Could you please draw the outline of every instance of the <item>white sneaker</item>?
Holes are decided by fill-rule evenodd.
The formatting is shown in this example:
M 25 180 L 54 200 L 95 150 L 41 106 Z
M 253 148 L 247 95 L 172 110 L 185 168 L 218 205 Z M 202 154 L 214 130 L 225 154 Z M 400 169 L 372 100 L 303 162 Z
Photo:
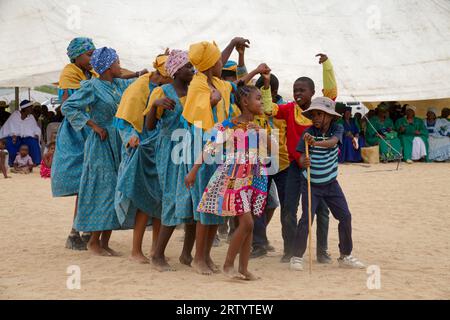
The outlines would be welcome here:
M 361 269 L 365 268 L 365 265 L 356 258 L 350 255 L 349 255 L 338 258 L 338 260 L 339 266 L 345 268 L 354 268 Z
M 293 256 L 290 260 L 290 269 L 292 270 L 299 271 L 303 271 L 303 258 Z

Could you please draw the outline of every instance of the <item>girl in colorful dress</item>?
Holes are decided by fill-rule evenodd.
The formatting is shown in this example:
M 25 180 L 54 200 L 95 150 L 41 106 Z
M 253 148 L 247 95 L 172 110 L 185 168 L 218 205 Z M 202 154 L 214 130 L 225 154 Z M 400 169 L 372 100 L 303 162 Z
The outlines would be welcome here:
M 154 267 L 160 271 L 174 270 L 167 262 L 165 255 L 165 250 L 176 226 L 185 223 L 185 234 L 183 250 L 179 259 L 181 263 L 190 266 L 193 259 L 191 254 L 195 239 L 195 224 L 193 224 L 191 197 L 183 182 L 184 176 L 179 175 L 180 164 L 171 157 L 174 149 L 180 143 L 172 138 L 172 134 L 179 129 L 183 129 L 183 125 L 180 121 L 186 99 L 189 84 L 193 78 L 194 72 L 193 67 L 189 60 L 187 51 L 172 50 L 166 62 L 166 72 L 174 79 L 172 84 L 166 84 L 155 89 L 151 95 L 145 114 L 147 114 L 147 126 L 149 130 L 159 129 L 159 134 L 156 141 L 156 167 L 162 192 L 162 201 L 161 228 L 152 260 Z
M 236 101 L 242 113 L 238 116 L 215 125 L 211 140 L 206 144 L 201 158 L 195 164 L 185 179 L 186 186 L 190 188 L 195 184 L 196 177 L 203 161 L 217 152 L 218 147 L 222 146 L 226 150 L 223 163 L 218 166 L 205 189 L 197 209 L 201 213 L 222 217 L 231 216 L 238 216 L 239 225 L 232 236 L 223 269 L 224 273 L 229 276 L 247 280 L 254 280 L 258 278 L 248 270 L 248 263 L 250 255 L 253 233 L 253 215 L 259 216 L 264 212 L 267 195 L 267 171 L 260 155 L 260 148 L 265 146 L 258 145 L 259 140 L 268 142 L 266 132 L 253 123 L 255 115 L 262 115 L 261 93 L 256 87 L 240 84 L 236 93 Z M 234 268 L 234 262 L 239 252 L 239 267 L 237 272 Z M 267 146 L 267 151 L 270 152 L 270 142 Z
M 125 90 L 133 80 L 126 80 L 120 79 L 122 73 L 118 55 L 114 49 L 104 47 L 94 51 L 91 57 L 91 63 L 94 69 L 100 76 L 81 83 L 81 88 L 62 104 L 62 111 L 74 130 L 80 131 L 88 125 L 91 129 L 85 143 L 83 166 L 79 190 L 78 209 L 74 224 L 76 230 L 93 233 L 86 247 L 96 255 L 119 255 L 109 247 L 109 239 L 113 230 L 120 228 L 114 205 L 114 199 L 118 170 L 121 159 L 121 138 L 113 124 L 113 120 L 122 95 Z M 86 106 L 90 107 L 88 112 Z

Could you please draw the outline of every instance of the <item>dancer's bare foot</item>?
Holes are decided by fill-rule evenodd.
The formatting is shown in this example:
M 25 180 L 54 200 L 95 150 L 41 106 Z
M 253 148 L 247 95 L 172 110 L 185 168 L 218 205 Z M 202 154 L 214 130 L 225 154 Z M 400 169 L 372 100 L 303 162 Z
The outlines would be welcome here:
M 104 248 L 97 244 L 94 244 L 88 243 L 87 246 L 88 251 L 92 253 L 93 255 L 100 256 L 110 256 L 110 255 Z
M 192 266 L 197 273 L 203 275 L 212 275 L 212 271 L 208 266 L 205 261 L 197 261 L 194 259 L 192 263 Z
M 243 279 L 243 275 L 242 275 L 235 270 L 234 266 L 225 266 L 224 264 L 223 268 L 223 272 L 228 278 L 233 279 Z
M 160 272 L 173 271 L 175 271 L 175 269 L 168 264 L 166 258 L 164 257 L 159 258 L 155 257 L 152 257 L 151 259 L 152 265 L 154 268 Z
M 244 277 L 241 279 L 249 281 L 254 281 L 259 279 L 261 278 L 253 274 L 247 270 L 244 271 L 244 270 L 239 269 L 239 273 Z
M 141 252 L 137 253 L 132 253 L 129 259 L 134 262 L 136 262 L 140 264 L 149 264 L 150 262 L 150 260 Z
M 179 258 L 180 263 L 188 266 L 191 267 L 191 264 L 193 260 L 193 257 L 189 254 L 184 254 L 182 253 Z
M 103 246 L 103 249 L 111 255 L 109 256 L 119 257 L 123 255 L 121 253 L 116 251 L 112 249 L 108 246 Z
M 213 273 L 220 273 L 220 271 L 219 267 L 215 264 L 214 263 L 212 259 L 210 258 L 212 257 L 207 257 L 206 259 L 206 263 L 209 268 L 210 268 Z

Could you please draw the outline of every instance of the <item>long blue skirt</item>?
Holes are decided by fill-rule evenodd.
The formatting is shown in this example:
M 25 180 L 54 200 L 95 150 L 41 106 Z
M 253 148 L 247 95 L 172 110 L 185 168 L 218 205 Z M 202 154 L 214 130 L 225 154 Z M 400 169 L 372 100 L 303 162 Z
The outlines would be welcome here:
M 196 211 L 206 187 L 217 168 L 217 164 L 209 164 L 203 163 L 198 171 L 198 172 L 194 186 L 190 189 L 191 201 L 192 207 L 190 209 L 193 213 L 194 220 L 204 225 L 216 225 L 223 224 L 225 220 L 223 217 L 216 215 Z M 190 138 L 185 139 L 186 146 L 187 152 L 191 152 L 191 157 L 189 161 L 180 167 L 182 167 L 179 171 L 179 179 L 184 185 L 184 179 L 198 157 L 198 153 L 201 150 L 195 150 L 194 144 Z M 205 143 L 203 140 L 203 147 Z
M 8 162 L 10 167 L 12 167 L 15 159 L 22 145 L 27 145 L 29 149 L 29 153 L 35 165 L 40 165 L 41 159 L 41 152 L 39 144 L 39 140 L 37 138 L 29 137 L 22 138 L 20 137 L 16 137 L 16 143 L 13 143 L 12 137 L 6 137 L 6 149 L 8 150 L 9 156 Z
M 172 159 L 172 153 L 177 142 L 171 140 L 170 134 L 165 134 L 161 133 L 158 137 L 156 145 L 157 154 L 156 155 L 156 164 L 162 192 L 162 224 L 166 226 L 175 226 L 184 223 L 191 223 L 193 219 L 192 202 L 190 194 L 184 183 L 184 177 L 179 177 L 179 172 L 183 165 L 175 162 L 179 160 L 178 155 L 173 155 L 176 159 Z
M 361 151 L 361 147 L 365 146 L 363 137 L 359 137 L 358 141 L 359 145 L 359 149 L 355 150 L 352 143 L 352 138 L 348 137 L 344 137 L 343 142 L 340 146 L 340 150 L 338 159 L 339 163 L 348 162 L 362 162 Z
M 100 231 L 120 229 L 120 224 L 118 220 L 114 205 L 114 198 L 118 171 L 121 159 L 121 139 L 117 129 L 111 126 L 103 126 L 108 132 L 108 138 L 102 142 L 100 137 L 91 130 L 85 144 L 85 153 L 78 200 L 78 209 L 74 224 L 74 228 L 79 231 Z
M 58 130 L 56 143 L 55 156 L 54 154 L 51 170 L 51 181 L 52 193 L 54 197 L 70 196 L 78 194 L 80 186 L 80 182 L 82 173 L 84 154 L 84 145 L 89 133 L 92 130 L 86 126 L 80 131 L 75 131 L 70 124 L 68 120 L 65 117 Z
M 118 219 L 123 229 L 134 227 L 135 216 L 138 209 L 145 213 L 151 217 L 160 219 L 162 207 L 161 202 L 162 196 L 157 173 L 155 161 L 155 142 L 157 138 L 157 131 L 149 133 L 148 137 L 141 141 L 137 148 L 129 148 L 124 151 L 124 158 L 120 166 L 115 195 L 115 208 Z M 148 223 L 151 224 L 151 219 Z

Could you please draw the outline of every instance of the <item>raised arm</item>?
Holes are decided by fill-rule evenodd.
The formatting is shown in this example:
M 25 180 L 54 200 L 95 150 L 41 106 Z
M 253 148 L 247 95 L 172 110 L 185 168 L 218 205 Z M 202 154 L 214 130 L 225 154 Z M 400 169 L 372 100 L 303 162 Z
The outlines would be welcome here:
M 337 84 L 336 80 L 333 66 L 330 60 L 326 54 L 325 54 L 320 53 L 316 55 L 316 57 L 320 57 L 319 62 L 323 67 L 323 89 L 322 91 L 324 96 L 334 100 L 337 98 Z
M 227 46 L 222 52 L 222 63 L 225 64 L 228 60 L 231 55 L 232 51 L 237 47 L 239 47 L 243 46 L 247 48 L 249 47 L 250 41 L 247 39 L 240 37 L 234 37 Z

